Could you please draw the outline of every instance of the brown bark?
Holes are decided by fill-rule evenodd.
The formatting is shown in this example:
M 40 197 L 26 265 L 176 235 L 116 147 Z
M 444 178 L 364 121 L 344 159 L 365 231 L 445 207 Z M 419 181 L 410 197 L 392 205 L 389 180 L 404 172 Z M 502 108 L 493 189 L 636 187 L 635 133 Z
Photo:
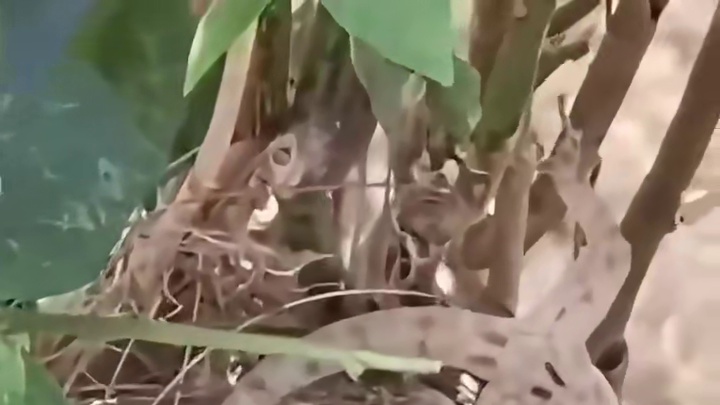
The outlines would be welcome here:
M 580 171 L 583 176 L 589 176 L 597 160 L 599 148 L 625 97 L 640 64 L 655 33 L 659 12 L 655 9 L 665 0 L 623 0 L 608 22 L 608 29 L 596 56 L 580 89 L 570 114 L 570 118 L 573 126 L 582 130 Z M 525 245 L 527 250 L 531 247 L 550 229 L 558 225 L 564 216 L 566 210 L 564 204 L 557 194 L 551 182 L 540 176 L 531 189 L 531 197 L 536 203 L 532 205 Z
M 622 0 L 608 22 L 608 29 L 576 98 L 570 116 L 573 126 L 583 131 L 581 155 L 581 173 L 587 177 L 592 170 L 600 146 L 623 101 L 638 68 L 654 35 L 659 17 L 668 0 Z M 556 228 L 565 216 L 566 208 L 562 200 L 557 193 L 549 176 L 539 175 L 531 187 L 527 231 L 525 239 L 525 251 L 529 250 L 548 230 Z M 475 256 L 465 258 L 470 268 L 481 269 L 489 267 L 492 252 L 475 250 Z M 465 245 L 478 246 L 479 242 L 466 237 Z M 493 229 L 492 218 L 489 217 L 487 226 Z
M 572 0 L 556 10 L 550 23 L 547 35 L 552 36 L 562 33 L 571 27 L 595 9 L 600 4 L 601 0 Z M 609 2 L 611 0 L 605 0 Z
M 590 338 L 587 345 L 594 360 L 600 360 L 607 350 L 622 341 L 624 332 L 638 292 L 652 259 L 665 235 L 674 229 L 674 216 L 680 204 L 681 193 L 689 186 L 708 146 L 720 116 L 720 80 L 716 77 L 720 67 L 720 5 L 714 15 L 708 32 L 692 70 L 679 107 L 670 125 L 654 163 L 633 199 L 621 225 L 623 233 L 632 246 L 632 263 L 630 273 L 624 285 L 605 320 Z

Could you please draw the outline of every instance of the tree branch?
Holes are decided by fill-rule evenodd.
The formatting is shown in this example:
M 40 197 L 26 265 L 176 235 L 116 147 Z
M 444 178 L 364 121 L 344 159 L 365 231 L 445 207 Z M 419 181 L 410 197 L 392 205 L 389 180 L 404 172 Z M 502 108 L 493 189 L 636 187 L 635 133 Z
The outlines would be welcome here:
M 482 96 L 483 116 L 472 132 L 471 137 L 473 143 L 476 163 L 479 168 L 490 173 L 490 183 L 482 200 L 483 205 L 487 204 L 495 195 L 507 163 L 509 148 L 506 143 L 516 132 L 523 110 L 534 88 L 539 57 L 549 21 L 555 9 L 556 0 L 539 0 L 530 2 L 527 7 L 527 15 L 521 18 L 513 18 L 508 31 L 503 40 L 495 65 L 485 87 L 486 93 Z
M 514 2 L 503 0 L 476 0 L 471 31 L 470 62 L 480 73 L 483 84 L 480 103 L 484 106 L 483 116 L 471 135 L 474 147 L 469 158 L 472 164 L 489 173 L 489 182 L 482 195 L 477 198 L 480 206 L 485 207 L 495 194 L 501 182 L 508 160 L 510 150 L 505 141 L 515 133 L 523 111 L 534 87 L 540 52 L 549 22 L 556 5 L 555 0 L 540 0 L 529 3 L 524 18 L 513 18 Z M 482 282 L 471 269 L 483 269 L 489 267 L 492 249 L 481 249 L 481 243 L 491 240 L 497 229 L 489 226 L 490 216 L 470 226 L 453 244 L 452 250 L 458 253 L 459 258 L 453 267 L 455 278 L 462 281 L 457 296 L 462 297 L 463 305 L 485 307 L 483 302 L 477 301 L 479 291 L 483 288 Z M 479 268 L 475 266 L 479 259 L 485 265 Z
M 470 63 L 479 73 L 483 84 L 487 81 L 494 66 L 496 57 L 512 18 L 512 1 L 502 0 L 474 0 L 473 13 L 470 28 L 470 38 L 469 59 Z M 487 90 L 484 84 L 481 88 L 481 99 Z
M 543 51 L 540 57 L 535 85 L 535 88 L 539 87 L 553 72 L 566 62 L 571 61 L 576 61 L 589 53 L 589 39 L 581 39 L 558 47 L 551 47 Z
M 571 0 L 571 1 L 560 7 L 555 11 L 549 26 L 547 36 L 550 37 L 564 32 L 590 13 L 599 5 L 601 0 Z
M 668 0 L 623 0 L 608 22 L 608 30 L 601 44 L 597 54 L 580 89 L 570 114 L 570 118 L 573 126 L 582 130 L 580 174 L 585 177 L 589 175 L 597 161 L 598 151 L 603 140 L 623 101 L 637 70 L 654 35 L 659 17 Z M 533 246 L 546 232 L 559 224 L 564 216 L 566 209 L 564 204 L 554 188 L 552 181 L 541 175 L 536 180 L 531 189 L 531 203 L 528 227 L 525 243 L 526 250 Z
M 590 67 L 573 106 L 570 116 L 573 126 L 583 130 L 581 157 L 582 174 L 587 175 L 594 169 L 587 162 L 595 161 L 598 150 L 621 104 L 655 32 L 657 20 L 668 0 L 623 0 L 608 22 L 608 30 Z M 525 251 L 529 250 L 547 231 L 559 225 L 565 216 L 566 206 L 556 191 L 552 181 L 547 175 L 538 175 L 530 190 L 530 201 L 527 230 L 525 238 Z M 463 260 L 469 268 L 478 269 L 488 268 L 492 257 L 492 252 L 469 249 L 473 257 L 464 256 Z M 491 234 L 495 226 L 493 217 L 487 217 L 483 226 L 484 232 L 467 233 L 462 246 L 479 246 L 484 238 Z
M 681 193 L 689 186 L 709 144 L 720 116 L 720 81 L 717 77 L 720 67 L 720 5 L 715 12 L 708 32 L 692 70 L 678 110 L 671 123 L 653 165 L 633 199 L 621 225 L 623 233 L 632 246 L 632 263 L 630 273 L 623 287 L 605 319 L 587 342 L 592 357 L 596 360 L 600 359 L 606 350 L 621 341 L 638 292 L 652 259 L 665 235 L 673 230 L 674 216 L 680 204 Z

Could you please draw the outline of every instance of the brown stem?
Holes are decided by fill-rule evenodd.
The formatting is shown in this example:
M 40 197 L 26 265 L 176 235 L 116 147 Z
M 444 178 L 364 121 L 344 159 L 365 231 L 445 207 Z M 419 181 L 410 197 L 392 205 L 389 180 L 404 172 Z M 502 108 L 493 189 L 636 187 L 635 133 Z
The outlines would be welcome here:
M 550 23 L 547 35 L 549 37 L 562 33 L 571 27 L 595 9 L 600 4 L 600 0 L 572 0 L 556 10 Z
M 288 112 L 287 93 L 289 74 L 290 46 L 290 37 L 292 21 L 290 0 L 280 0 L 273 3 L 264 10 L 259 19 L 255 42 L 250 57 L 251 61 L 248 73 L 248 78 L 255 78 L 247 81 L 243 94 L 241 107 L 233 136 L 233 142 L 260 136 L 268 143 L 284 128 Z
M 580 89 L 570 114 L 570 118 L 573 126 L 583 131 L 581 142 L 581 175 L 588 176 L 596 163 L 599 148 L 622 103 L 655 32 L 658 19 L 667 0 L 623 0 L 608 22 L 608 30 L 600 46 L 597 54 Z M 528 228 L 525 241 L 526 250 L 533 246 L 546 232 L 559 224 L 564 216 L 566 209 L 564 204 L 547 177 L 540 175 L 531 188 L 531 204 Z
M 225 191 L 238 185 L 243 187 L 246 176 L 248 163 L 263 147 L 251 139 L 244 139 L 231 149 L 232 139 L 236 129 L 241 128 L 243 134 L 257 133 L 262 123 L 248 117 L 258 117 L 258 100 L 265 101 L 257 83 L 265 79 L 265 74 L 274 70 L 270 67 L 263 69 L 261 64 L 268 63 L 268 58 L 262 58 L 266 51 L 256 50 L 260 45 L 254 40 L 265 35 L 271 36 L 270 31 L 276 30 L 273 25 L 260 23 L 253 39 L 255 52 L 248 58 L 247 54 L 248 37 L 243 36 L 230 47 L 226 58 L 225 67 L 211 122 L 191 172 L 187 177 L 175 200 L 157 221 L 150 233 L 147 243 L 139 244 L 138 249 L 149 248 L 153 253 L 132 255 L 128 265 L 128 271 L 135 275 L 135 282 L 146 291 L 156 291 L 162 282 L 162 274 L 173 265 L 178 247 L 187 229 L 201 221 L 208 220 L 210 212 L 221 212 L 220 218 L 228 211 L 237 211 L 237 206 L 227 207 L 228 202 L 215 197 L 213 190 L 220 189 Z M 243 227 L 249 217 L 251 210 L 245 207 L 241 210 L 247 218 L 232 218 Z M 146 309 L 152 307 L 152 302 L 142 302 L 138 304 Z M 290 49 L 274 49 L 280 54 Z M 289 0 L 281 0 L 286 2 L 289 11 Z M 267 127 L 277 128 L 276 124 Z
M 528 196 L 536 165 L 536 152 L 533 144 L 536 135 L 529 127 L 527 122 L 520 134 L 512 159 L 506 170 L 499 187 L 496 200 L 497 206 L 494 217 L 496 225 L 493 246 L 493 257 L 488 275 L 487 287 L 481 295 L 480 301 L 485 304 L 483 312 L 501 316 L 509 312 L 515 314 L 519 296 L 520 277 L 523 267 L 523 245 L 528 209 Z
M 192 15 L 196 17 L 202 17 L 206 12 L 213 0 L 190 0 L 190 7 Z
M 230 49 L 226 59 L 226 64 L 211 123 L 191 172 L 173 204 L 168 209 L 168 218 L 175 216 L 174 228 L 183 230 L 195 221 L 218 220 L 224 216 L 223 211 L 238 211 L 243 213 L 242 218 L 233 218 L 233 223 L 243 228 L 253 210 L 248 207 L 237 207 L 225 198 L 216 196 L 214 191 L 220 190 L 224 192 L 242 189 L 251 175 L 249 167 L 255 156 L 274 138 L 284 125 L 283 120 L 287 113 L 286 91 L 289 54 L 290 16 L 290 0 L 280 0 L 264 11 L 260 18 L 252 43 L 252 53 L 247 55 L 247 45 L 237 41 Z
M 608 30 L 599 48 L 598 53 L 590 67 L 573 106 L 570 116 L 573 126 L 583 130 L 582 145 L 583 173 L 587 175 L 591 172 L 601 143 L 621 104 L 655 32 L 657 21 L 668 0 L 623 0 L 608 22 Z M 558 226 L 564 217 L 566 210 L 565 204 L 555 190 L 552 180 L 547 175 L 538 175 L 530 190 L 530 203 L 527 230 L 525 238 L 525 251 L 529 250 L 547 231 Z M 491 251 L 479 252 L 474 249 L 474 257 L 464 259 L 467 263 L 472 262 L 472 268 L 478 269 L 488 268 L 492 255 Z M 487 217 L 485 226 L 486 232 L 477 232 L 475 236 L 478 240 L 468 234 L 463 244 L 469 246 L 479 246 L 481 239 L 491 234 L 494 228 L 493 217 Z
M 639 289 L 650 264 L 664 236 L 673 230 L 674 217 L 680 203 L 681 194 L 690 184 L 709 144 L 720 116 L 720 81 L 716 77 L 720 67 L 720 5 L 714 14 L 711 24 L 691 73 L 679 107 L 669 127 L 653 165 L 633 199 L 621 225 L 623 233 L 632 246 L 632 264 L 628 278 L 605 319 L 588 341 L 588 347 L 593 358 L 598 360 L 609 347 L 621 340 Z
M 247 48 L 241 43 L 236 43 L 230 49 L 227 54 L 224 70 L 213 113 L 209 127 L 202 143 L 189 178 L 196 177 L 196 179 L 205 184 L 210 184 L 215 181 L 220 169 L 220 161 L 219 156 L 224 156 L 230 145 L 236 125 L 252 61 L 247 55 Z M 189 194 L 188 179 L 178 194 L 178 198 L 182 199 Z
M 476 166 L 490 174 L 490 183 L 482 200 L 484 207 L 494 197 L 505 169 L 510 148 L 505 141 L 515 134 L 526 103 L 533 91 L 538 67 L 538 62 L 548 25 L 556 6 L 556 0 L 536 0 L 528 3 L 525 17 L 519 18 L 512 17 L 509 29 L 503 39 L 495 64 L 485 87 L 487 91 L 482 97 L 483 115 L 471 134 L 475 162 Z
M 539 87 L 553 72 L 566 62 L 571 61 L 575 61 L 586 55 L 589 51 L 589 41 L 586 39 L 582 39 L 555 48 L 543 50 L 539 60 L 537 75 L 535 83 L 535 88 Z
M 496 57 L 512 18 L 512 1 L 502 0 L 474 0 L 474 4 L 470 32 L 470 39 L 469 60 L 471 64 L 479 73 L 483 84 L 487 81 L 494 65 Z M 481 87 L 481 98 L 485 93 L 485 86 Z

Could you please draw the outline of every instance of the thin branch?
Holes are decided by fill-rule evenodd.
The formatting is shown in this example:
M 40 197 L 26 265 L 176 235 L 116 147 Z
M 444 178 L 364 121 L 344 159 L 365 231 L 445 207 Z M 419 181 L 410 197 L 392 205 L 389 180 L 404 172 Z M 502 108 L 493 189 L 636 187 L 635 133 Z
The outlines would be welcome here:
M 190 0 L 190 7 L 192 14 L 196 17 L 202 17 L 206 12 L 210 5 L 213 0 Z
M 565 31 L 596 9 L 601 0 L 571 0 L 571 1 L 560 7 L 555 12 L 549 26 L 547 36 L 551 37 Z
M 581 39 L 564 45 L 544 50 L 540 57 L 535 85 L 535 88 L 539 87 L 550 75 L 562 65 L 569 61 L 576 61 L 589 53 L 589 39 Z
M 289 71 L 292 21 L 291 0 L 279 0 L 271 3 L 262 13 L 259 20 L 260 27 L 257 34 L 256 45 L 252 52 L 258 52 L 257 63 L 258 69 L 264 69 L 263 73 L 258 72 L 259 80 L 254 83 L 262 87 L 257 90 L 256 122 L 254 130 L 256 135 L 260 135 L 270 141 L 283 131 L 288 126 L 289 110 L 287 92 L 289 81 Z M 252 109 L 242 110 L 238 124 L 242 125 L 245 112 Z M 236 135 L 242 136 L 243 128 L 236 126 Z M 250 103 L 250 94 L 246 94 L 248 103 Z M 248 122 L 253 122 L 248 115 Z
M 579 223 L 575 223 L 574 233 L 573 238 L 573 257 L 576 261 L 578 259 L 581 248 L 587 245 L 587 241 L 586 236 L 583 230 L 580 226 Z M 602 166 L 602 161 L 593 169 L 589 179 L 590 186 L 594 189 Z
M 720 80 L 716 77 L 720 67 L 720 5 L 715 12 L 708 32 L 692 70 L 678 110 L 669 127 L 654 163 L 633 199 L 621 225 L 623 233 L 632 246 L 632 263 L 630 273 L 607 317 L 587 342 L 592 358 L 599 359 L 607 349 L 623 339 L 624 332 L 639 289 L 650 264 L 664 236 L 673 230 L 674 216 L 680 204 L 681 193 L 688 187 L 707 149 L 720 116 Z
M 582 84 L 570 114 L 570 118 L 574 126 L 583 129 L 580 170 L 583 175 L 588 175 L 597 161 L 596 157 L 601 144 L 622 103 L 629 87 L 655 33 L 659 18 L 668 0 L 623 0 L 607 24 L 608 29 L 594 61 L 589 68 L 587 77 Z M 607 40 L 608 46 L 604 46 Z

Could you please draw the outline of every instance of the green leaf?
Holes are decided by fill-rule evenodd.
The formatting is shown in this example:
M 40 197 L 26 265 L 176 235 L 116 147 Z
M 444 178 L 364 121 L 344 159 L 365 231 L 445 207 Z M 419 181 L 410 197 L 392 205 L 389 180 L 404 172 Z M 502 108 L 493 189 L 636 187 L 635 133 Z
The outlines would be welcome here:
M 270 2 L 270 0 L 215 0 L 199 23 L 190 51 L 184 87 L 184 94 L 187 95 L 194 87 L 199 80 L 219 57 L 226 52 L 238 37 L 245 32 Z
M 70 402 L 66 399 L 60 386 L 53 376 L 51 375 L 45 367 L 40 364 L 27 353 L 23 353 L 26 387 L 24 402 L 17 403 L 24 405 L 70 405 Z
M 334 18 L 349 34 L 362 40 L 373 47 L 388 59 L 447 86 L 453 83 L 453 68 L 452 55 L 455 38 L 451 20 L 450 0 L 320 0 Z
M 68 60 L 53 71 L 50 83 L 38 94 L 17 95 L 5 94 L 6 102 L 0 106 L 0 174 L 3 180 L 3 191 L 0 200 L 0 299 L 33 300 L 74 290 L 93 281 L 104 267 L 109 253 L 131 212 L 146 190 L 153 185 L 164 168 L 164 153 L 154 147 L 134 125 L 128 106 L 89 65 Z
M 187 58 L 197 22 L 188 11 L 187 3 L 175 0 L 103 0 L 96 3 L 86 18 L 80 32 L 74 39 L 73 52 L 79 59 L 89 62 L 101 75 L 128 103 L 131 112 L 138 127 L 148 141 L 167 154 L 167 161 L 173 161 L 199 145 L 204 137 L 210 122 L 224 64 L 224 57 L 219 57 L 202 77 L 187 98 L 183 97 L 183 82 L 187 65 Z M 152 187 L 146 193 L 145 208 L 155 208 L 156 187 Z
M 0 334 L 0 405 L 10 405 L 21 404 L 25 394 L 25 369 L 20 346 Z
M 8 36 L 8 49 L 26 49 L 27 40 L 33 40 L 35 52 L 19 52 L 14 59 L 14 75 L 1 76 L 3 88 L 14 91 L 0 95 L 0 219 L 0 299 L 33 300 L 74 290 L 93 281 L 105 265 L 110 250 L 142 196 L 153 190 L 166 164 L 199 144 L 207 130 L 222 70 L 221 57 L 186 100 L 182 90 L 190 44 L 197 24 L 188 11 L 186 2 L 171 0 L 105 0 L 89 2 L 84 6 L 60 7 L 55 19 L 39 19 L 37 11 L 55 3 L 49 0 L 40 7 L 21 0 L 12 0 L 16 8 Z M 28 38 L 26 32 L 43 32 L 43 36 Z M 70 47 L 66 40 L 54 42 L 57 37 L 72 38 Z M 42 66 L 42 75 L 35 72 L 33 67 Z
M 403 89 L 410 80 L 412 73 L 407 69 L 383 57 L 375 49 L 356 37 L 351 37 L 351 57 L 357 76 L 365 88 L 370 98 L 372 111 L 387 134 L 394 134 L 400 129 L 403 107 Z
M 6 33 L 5 18 L 7 18 L 2 8 L 2 4 L 0 4 L 0 77 L 7 77 L 9 73 L 8 71 L 7 62 L 6 58 L 7 58 L 5 49 L 6 45 Z
M 92 292 L 92 288 L 95 287 L 95 284 L 90 284 L 81 288 L 62 294 L 44 297 L 36 301 L 38 312 L 51 313 L 80 313 Z
M 183 98 L 182 88 L 190 45 L 197 23 L 191 16 L 186 2 L 174 0 L 103 0 L 95 2 L 92 9 L 83 20 L 79 33 L 73 38 L 71 53 L 75 57 L 90 64 L 127 104 L 137 126 L 149 142 L 166 152 L 187 111 L 187 100 Z
M 129 316 L 101 317 L 90 315 L 47 314 L 11 309 L 0 309 L 0 326 L 13 333 L 29 333 L 38 332 L 71 336 L 95 342 L 106 342 L 124 339 L 130 339 L 184 346 L 206 347 L 228 350 L 239 350 L 257 354 L 282 354 L 308 358 L 316 360 L 338 362 L 357 371 L 358 365 L 365 368 L 382 369 L 392 371 L 425 373 L 438 371 L 441 363 L 432 360 L 392 356 L 361 350 L 352 351 L 329 348 L 306 342 L 301 339 L 226 331 L 145 319 L 138 319 Z
M 458 141 L 463 142 L 469 139 L 470 134 L 481 118 L 480 94 L 481 84 L 479 74 L 469 63 L 457 57 L 454 57 L 455 82 L 449 87 L 445 87 L 436 82 L 429 80 L 427 86 L 426 100 L 434 121 L 438 123 L 452 136 Z
M 68 404 L 59 385 L 52 375 L 28 353 L 29 339 L 27 335 L 14 336 L 0 335 L 0 405 L 64 405 Z

